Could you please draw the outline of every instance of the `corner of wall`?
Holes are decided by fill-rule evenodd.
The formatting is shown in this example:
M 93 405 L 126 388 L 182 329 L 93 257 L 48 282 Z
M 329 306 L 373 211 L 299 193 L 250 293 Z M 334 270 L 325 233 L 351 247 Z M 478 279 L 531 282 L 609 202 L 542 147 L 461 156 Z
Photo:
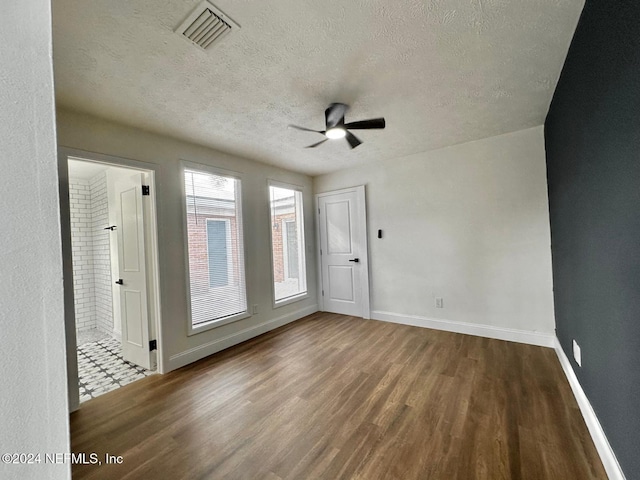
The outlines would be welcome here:
M 566 377 L 575 397 L 585 422 L 593 440 L 607 474 L 610 480 L 625 480 L 625 476 L 619 464 L 615 454 L 597 417 L 593 408 L 580 384 L 568 358 L 565 353 L 557 337 L 555 337 L 553 346 Z

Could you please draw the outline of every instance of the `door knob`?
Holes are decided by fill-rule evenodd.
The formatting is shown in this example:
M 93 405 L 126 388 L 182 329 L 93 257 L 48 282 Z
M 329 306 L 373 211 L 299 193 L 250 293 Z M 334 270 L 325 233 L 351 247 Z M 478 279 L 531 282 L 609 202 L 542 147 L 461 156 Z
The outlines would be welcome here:
M 121 285 L 123 285 L 123 279 L 119 279 L 114 283 Z
M 359 263 L 359 258 L 354 258 L 356 259 L 349 259 L 350 262 Z

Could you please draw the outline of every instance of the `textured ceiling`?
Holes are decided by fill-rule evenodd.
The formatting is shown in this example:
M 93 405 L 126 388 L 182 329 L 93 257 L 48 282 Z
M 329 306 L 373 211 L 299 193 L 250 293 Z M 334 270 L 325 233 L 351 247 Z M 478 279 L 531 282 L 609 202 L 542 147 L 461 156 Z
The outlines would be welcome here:
M 313 175 L 465 142 L 543 124 L 584 0 L 283 0 L 277 1 L 217 0 L 213 3 L 242 26 L 206 53 L 173 33 L 200 0 L 54 0 L 54 67 L 58 105 Z M 323 130 L 323 111 L 332 101 L 350 104 L 347 121 L 385 116 L 387 129 L 355 132 L 365 143 L 352 151 L 344 140 L 331 141 L 314 150 L 302 148 L 323 138 L 317 134 L 287 129 L 289 122 Z

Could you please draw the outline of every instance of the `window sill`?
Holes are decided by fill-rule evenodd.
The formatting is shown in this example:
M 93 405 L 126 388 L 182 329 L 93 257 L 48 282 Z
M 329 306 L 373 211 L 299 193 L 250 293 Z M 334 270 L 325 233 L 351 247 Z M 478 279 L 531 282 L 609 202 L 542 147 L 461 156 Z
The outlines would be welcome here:
M 295 303 L 308 298 L 309 296 L 308 290 L 307 292 L 302 293 L 294 296 L 285 298 L 281 300 L 275 301 L 274 300 L 273 307 L 274 309 L 294 303 Z
M 251 316 L 248 311 L 241 313 L 215 320 L 214 320 L 193 326 L 191 323 L 189 326 L 189 330 L 187 336 L 191 336 L 229 324 L 238 321 L 248 318 Z

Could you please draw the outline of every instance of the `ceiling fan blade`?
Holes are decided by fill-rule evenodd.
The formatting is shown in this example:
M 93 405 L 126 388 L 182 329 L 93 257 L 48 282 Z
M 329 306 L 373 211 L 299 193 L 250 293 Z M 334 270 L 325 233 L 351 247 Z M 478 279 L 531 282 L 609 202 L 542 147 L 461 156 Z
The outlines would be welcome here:
M 345 128 L 350 129 L 384 129 L 386 125 L 385 118 L 376 118 L 367 120 L 352 122 L 344 125 Z
M 324 131 L 320 131 L 294 125 L 290 125 L 292 124 L 288 125 L 288 128 L 291 128 L 303 131 L 313 132 L 322 134 L 326 133 Z
M 321 141 L 314 144 L 310 145 L 304 148 L 314 148 L 327 141 L 329 139 L 327 138 L 323 139 L 325 140 L 321 140 Z
M 349 144 L 352 149 L 357 147 L 358 146 L 362 143 L 357 137 L 350 132 L 346 130 L 346 135 L 345 137 Z
M 340 103 L 333 103 L 325 110 L 325 114 L 326 126 L 327 130 L 337 125 L 344 124 L 344 118 L 345 114 L 349 108 L 348 105 Z

